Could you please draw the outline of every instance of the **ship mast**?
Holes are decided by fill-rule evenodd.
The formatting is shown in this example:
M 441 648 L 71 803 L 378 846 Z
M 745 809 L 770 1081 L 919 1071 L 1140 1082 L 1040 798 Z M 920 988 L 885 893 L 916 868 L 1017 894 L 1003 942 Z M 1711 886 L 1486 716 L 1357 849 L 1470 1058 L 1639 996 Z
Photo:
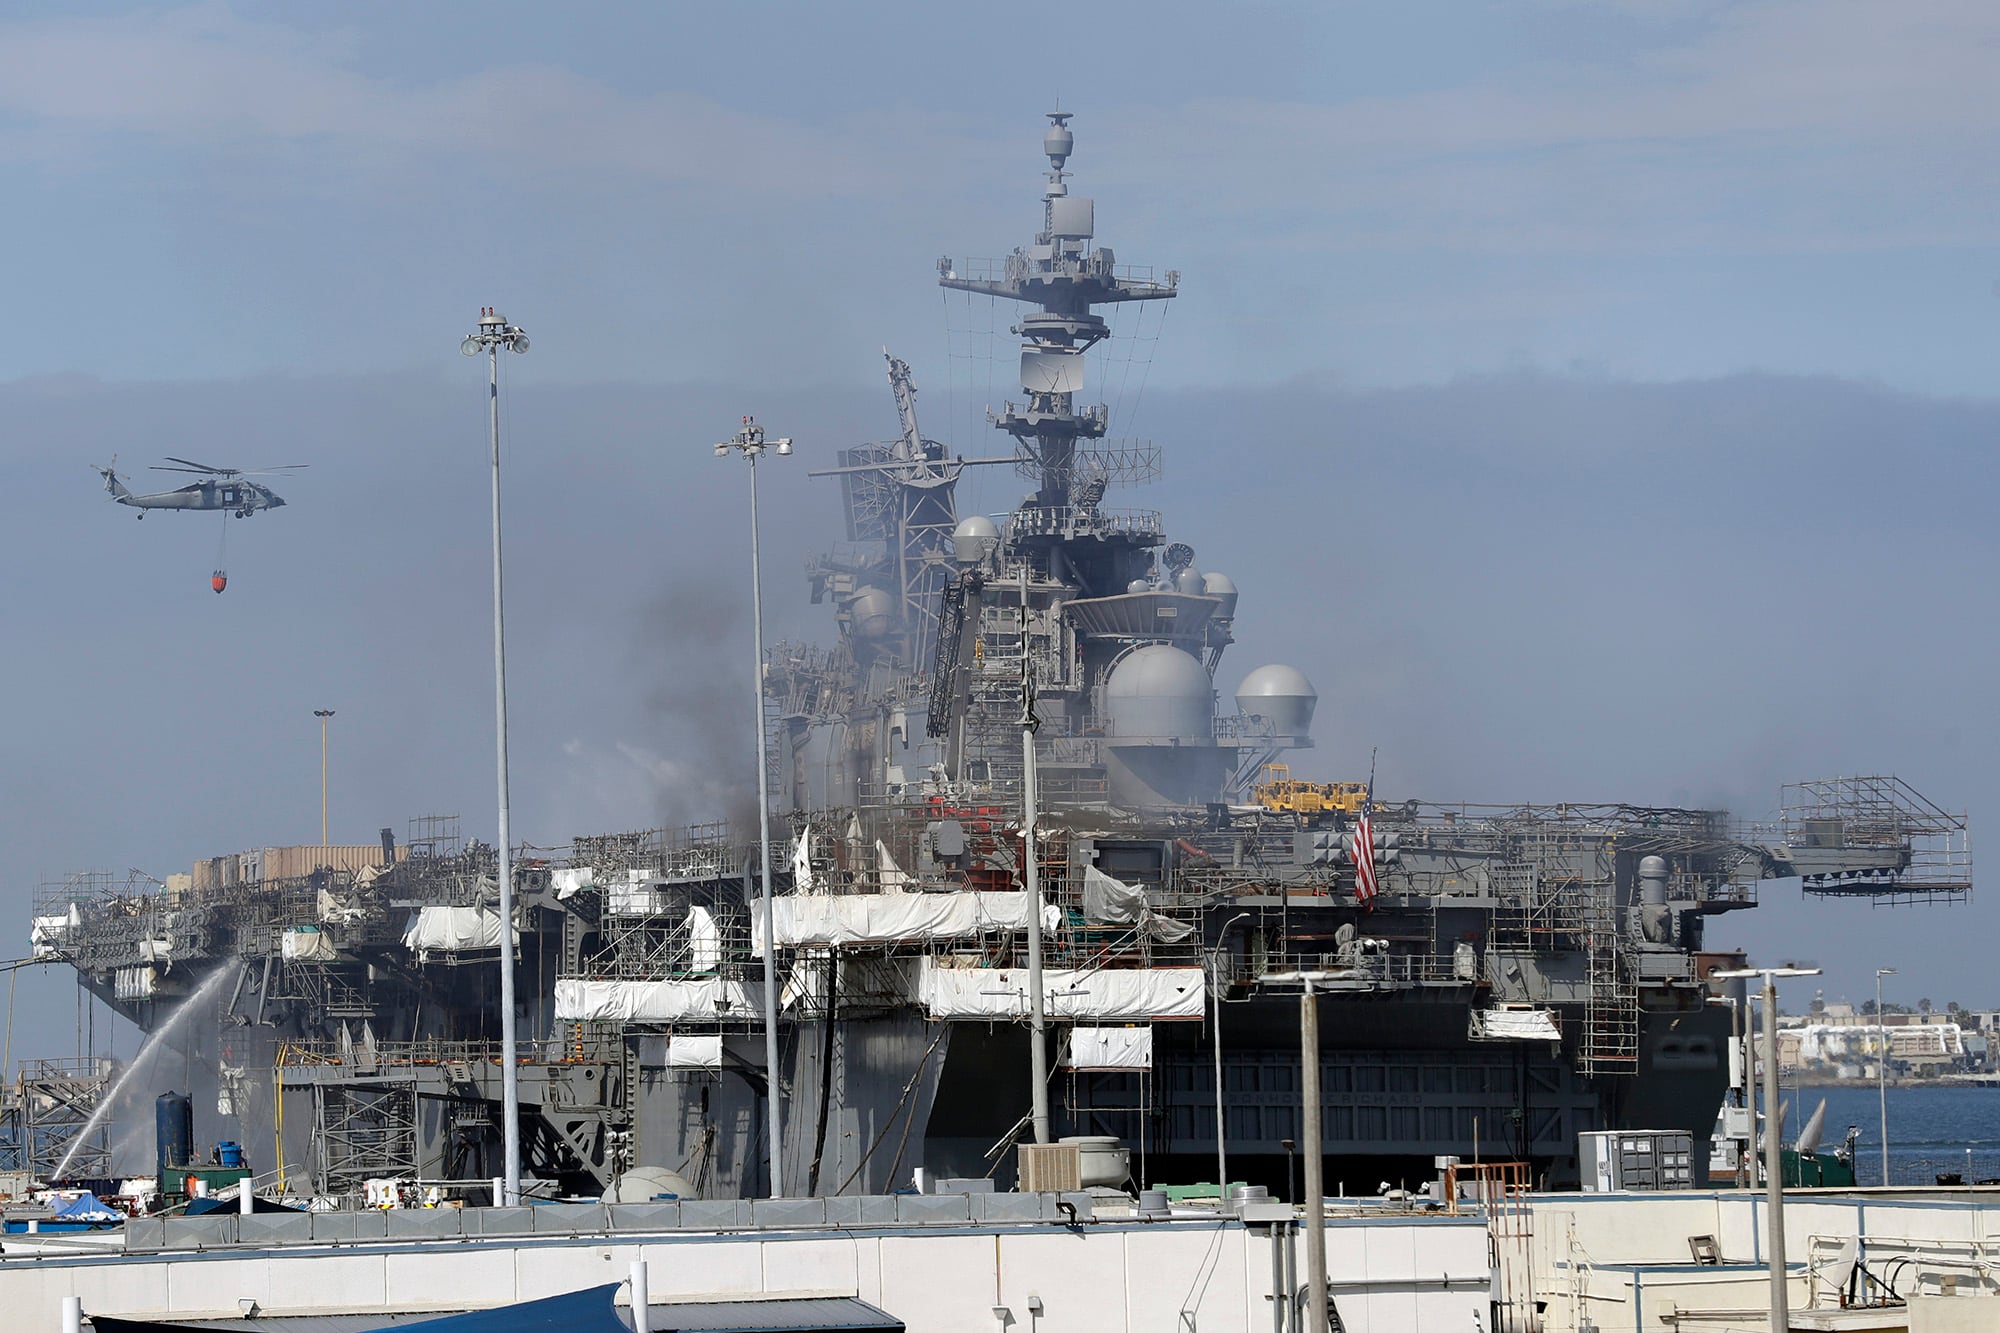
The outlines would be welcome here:
M 1050 164 L 1044 193 L 1044 223 L 1032 246 L 1009 254 L 999 277 L 962 276 L 951 258 L 939 260 L 940 286 L 1038 305 L 1014 329 L 1021 337 L 1020 383 L 1028 398 L 1024 404 L 1009 402 L 990 420 L 1016 440 L 1018 456 L 1037 466 L 1040 486 L 1031 504 L 1045 512 L 1044 524 L 1068 527 L 1076 482 L 1077 441 L 1103 437 L 1109 416 L 1104 405 L 1080 406 L 1076 399 L 1084 386 L 1084 353 L 1111 332 L 1105 320 L 1091 311 L 1095 305 L 1174 298 L 1179 274 L 1170 271 L 1162 281 L 1119 275 L 1111 248 L 1087 249 L 1094 235 L 1094 200 L 1068 194 L 1066 165 L 1075 143 L 1067 124 L 1073 113 L 1051 112 L 1043 146 Z

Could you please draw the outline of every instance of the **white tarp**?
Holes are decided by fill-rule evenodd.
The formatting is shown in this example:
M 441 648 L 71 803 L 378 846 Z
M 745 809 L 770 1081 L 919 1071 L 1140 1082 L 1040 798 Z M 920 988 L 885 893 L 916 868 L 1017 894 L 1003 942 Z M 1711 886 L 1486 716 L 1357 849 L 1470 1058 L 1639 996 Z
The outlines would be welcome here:
M 656 871 L 636 869 L 627 871 L 621 880 L 615 880 L 607 887 L 607 910 L 615 915 L 651 915 L 660 911 L 660 890 L 666 883 L 665 878 Z
M 368 910 L 352 899 L 329 889 L 321 889 L 318 894 L 317 908 L 320 921 L 331 924 L 355 923 L 368 917 Z M 357 875 L 357 888 L 361 879 Z
M 689 972 L 707 973 L 716 971 L 721 960 L 720 930 L 708 909 L 699 905 L 690 905 L 687 921 L 689 936 Z
M 722 1064 L 722 1039 L 720 1035 L 675 1035 L 668 1038 L 666 1062 L 669 1068 L 687 1068 L 720 1069 Z
M 593 887 L 595 883 L 595 870 L 590 867 L 567 867 L 554 869 L 550 873 L 551 885 L 554 889 L 558 900 L 566 900 L 582 889 Z
M 34 957 L 45 957 L 55 953 L 59 945 L 80 922 L 77 904 L 71 903 L 66 915 L 49 915 L 33 917 L 31 925 L 31 944 Z
M 778 1000 L 780 1011 L 795 1011 L 803 1007 L 815 1013 L 826 1012 L 827 969 L 815 964 L 791 968 L 779 990 Z
M 151 966 L 117 968 L 114 972 L 114 999 L 128 1001 L 148 999 L 155 994 L 157 974 Z
M 1173 943 L 1186 939 L 1193 931 L 1193 925 L 1160 917 L 1150 906 L 1143 891 L 1123 883 L 1088 864 L 1084 868 L 1083 909 L 1085 920 L 1090 923 L 1134 926 L 1151 938 L 1160 942 Z
M 811 830 L 809 826 L 801 831 L 796 841 L 791 861 L 792 866 L 794 890 L 797 894 L 808 895 L 817 892 L 819 887 L 816 883 L 812 868 L 812 847 Z
M 1469 1035 L 1472 1040 L 1522 1040 L 1561 1041 L 1561 1035 L 1554 1010 L 1500 1008 L 1472 1011 Z
M 1030 899 L 1025 892 L 965 892 L 937 894 L 863 894 L 839 896 L 778 896 L 772 902 L 779 945 L 824 947 L 960 937 L 991 931 L 1026 931 Z M 764 956 L 761 904 L 753 904 L 753 948 L 756 956 Z
M 336 959 L 336 951 L 325 933 L 313 927 L 287 929 L 281 933 L 281 956 L 287 961 L 323 962 Z
M 1158 968 L 1154 969 L 1045 970 L 1043 977 L 1046 992 L 1045 1011 L 1050 1017 L 1100 1019 L 1135 1022 L 1164 1019 L 1201 1019 L 1205 1012 L 1204 974 L 1200 968 Z M 1022 1018 L 1028 1016 L 1027 970 L 939 966 L 934 959 L 925 958 L 919 981 L 919 998 L 932 1018 Z
M 879 838 L 875 843 L 881 888 L 884 893 L 897 894 L 904 892 L 910 878 L 900 867 L 884 843 Z
M 403 935 L 403 946 L 417 952 L 498 949 L 501 941 L 501 923 L 497 912 L 485 907 L 459 907 L 428 905 L 414 911 Z M 518 945 L 518 930 L 514 940 Z
M 741 982 L 711 978 L 643 981 L 560 978 L 555 983 L 556 1018 L 568 1020 L 601 1020 L 667 1022 L 753 1017 L 762 1011 L 750 989 Z
M 1094 1027 L 1078 1026 L 1071 1029 L 1068 1066 L 1078 1070 L 1149 1070 L 1153 1068 L 1153 1032 L 1150 1026 L 1122 1027 Z

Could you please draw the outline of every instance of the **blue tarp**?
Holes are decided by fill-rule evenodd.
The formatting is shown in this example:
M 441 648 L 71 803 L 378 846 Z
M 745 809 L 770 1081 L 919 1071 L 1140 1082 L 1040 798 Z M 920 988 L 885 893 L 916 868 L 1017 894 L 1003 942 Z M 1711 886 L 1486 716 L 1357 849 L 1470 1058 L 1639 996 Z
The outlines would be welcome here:
M 123 1221 L 124 1215 L 107 1207 L 91 1192 L 85 1191 L 76 1199 L 53 1212 L 53 1217 L 59 1220 L 81 1222 L 106 1222 Z
M 630 1333 L 630 1327 L 613 1309 L 613 1298 L 620 1284 L 608 1285 L 490 1310 L 416 1320 L 379 1316 L 357 1325 L 355 1316 L 332 1316 L 344 1333 L 371 1333 L 386 1328 L 405 1333 L 509 1333 Z M 165 1333 L 169 1330 L 216 1329 L 243 1329 L 257 1326 L 263 1321 L 168 1321 L 134 1320 L 92 1314 L 91 1325 L 101 1333 Z M 313 1315 L 282 1320 L 284 1326 L 313 1331 L 317 1322 Z
M 495 1309 L 435 1317 L 330 1315 L 157 1322 L 93 1315 L 91 1324 L 101 1333 L 163 1333 L 201 1329 L 245 1333 L 266 1329 L 297 1333 L 376 1333 L 393 1328 L 398 1333 L 608 1333 L 631 1333 L 628 1313 L 614 1309 L 614 1298 L 622 1284 L 607 1285 Z M 868 1303 L 850 1298 L 782 1298 L 763 1300 L 659 1304 L 651 1306 L 651 1326 L 658 1333 L 903 1333 L 903 1323 Z
M 443 1317 L 411 1326 L 427 1333 L 555 1333 L 629 1333 L 629 1327 L 615 1312 L 613 1300 L 621 1284 L 613 1283 L 580 1291 L 499 1308 Z

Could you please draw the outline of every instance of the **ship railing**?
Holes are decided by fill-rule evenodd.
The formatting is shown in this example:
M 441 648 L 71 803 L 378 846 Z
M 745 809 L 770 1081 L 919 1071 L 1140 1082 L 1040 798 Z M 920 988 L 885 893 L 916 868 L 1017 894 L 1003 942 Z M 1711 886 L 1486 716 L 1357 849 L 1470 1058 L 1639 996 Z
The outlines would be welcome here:
M 1669 901 L 1703 904 L 1725 904 L 1752 906 L 1758 901 L 1757 884 L 1753 881 L 1734 882 L 1691 877 L 1688 883 L 1670 888 Z
M 577 891 L 608 895 L 626 889 L 624 878 L 629 870 L 660 876 L 673 884 L 716 881 L 737 878 L 747 858 L 754 861 L 755 844 L 739 845 L 731 840 L 728 822 L 715 822 L 668 830 L 647 830 L 642 834 L 624 835 L 645 840 L 625 847 L 608 838 L 580 838 L 547 859 L 553 866 L 586 867 L 596 872 L 596 882 Z M 783 835 L 773 837 L 773 857 L 789 853 L 789 847 L 782 847 Z
M 370 1050 L 374 1069 L 497 1064 L 501 1061 L 501 1044 L 496 1041 L 430 1039 L 402 1042 L 375 1042 Z M 559 1036 L 517 1042 L 517 1059 L 524 1063 L 603 1063 L 622 1059 L 622 1045 L 612 1034 L 596 1034 L 583 1041 Z M 344 1050 L 337 1040 L 291 1040 L 280 1043 L 275 1062 L 279 1068 L 341 1066 L 356 1062 L 364 1048 L 357 1043 Z
M 73 904 L 82 916 L 94 912 L 124 914 L 163 906 L 169 901 L 164 883 L 135 869 L 122 876 L 102 871 L 77 872 L 59 881 L 49 881 L 39 885 L 33 899 L 35 916 L 65 915 Z
M 1374 982 L 1389 986 L 1463 986 L 1480 984 L 1484 979 L 1484 959 L 1477 951 L 1464 964 L 1450 955 L 1385 953 L 1359 949 L 1349 954 L 1263 953 L 1244 958 L 1224 957 L 1224 978 L 1238 984 L 1254 984 L 1264 977 L 1319 972 L 1343 974 L 1355 980 Z
M 1133 536 L 1159 538 L 1164 537 L 1164 520 L 1157 510 L 1116 510 L 1077 506 L 1031 506 L 1017 510 L 1009 522 L 1009 538 L 1039 537 Z
M 1218 739 L 1274 739 L 1280 736 L 1275 724 L 1270 718 L 1253 714 L 1226 714 L 1216 716 L 1214 720 L 1214 733 Z
M 880 548 L 861 543 L 837 542 L 825 551 L 808 557 L 804 565 L 809 575 L 821 572 L 844 573 L 859 575 L 867 574 L 882 564 L 883 559 Z

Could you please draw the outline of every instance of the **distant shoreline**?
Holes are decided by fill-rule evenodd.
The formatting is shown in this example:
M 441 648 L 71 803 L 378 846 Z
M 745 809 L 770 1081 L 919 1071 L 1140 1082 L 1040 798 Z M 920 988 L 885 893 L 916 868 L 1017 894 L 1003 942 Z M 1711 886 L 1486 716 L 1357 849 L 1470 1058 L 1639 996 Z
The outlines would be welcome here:
M 1889 1079 L 1886 1085 L 1890 1089 L 1954 1087 L 1991 1090 L 2000 1089 L 2000 1074 L 1985 1074 L 1931 1079 Z M 1786 1077 L 1784 1081 L 1789 1086 L 1808 1088 L 1844 1088 L 1873 1089 L 1878 1086 L 1874 1079 L 1845 1079 L 1815 1075 Z

